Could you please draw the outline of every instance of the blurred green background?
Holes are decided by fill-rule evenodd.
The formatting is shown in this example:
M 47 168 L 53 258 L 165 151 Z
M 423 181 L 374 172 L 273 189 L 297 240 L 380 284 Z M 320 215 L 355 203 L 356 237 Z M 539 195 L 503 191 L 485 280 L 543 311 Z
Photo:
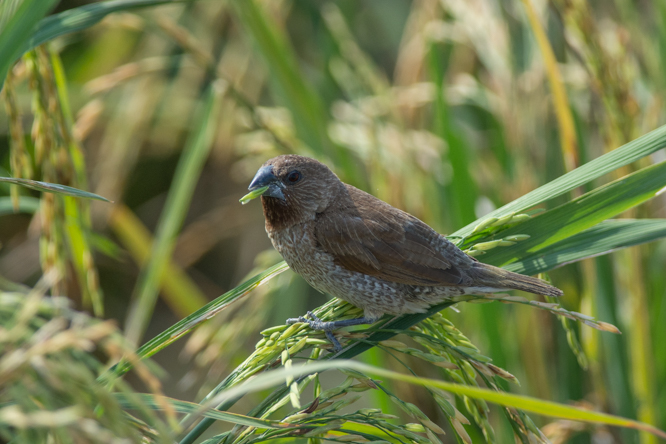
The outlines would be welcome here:
M 73 122 L 71 138 L 86 158 L 80 179 L 68 181 L 114 201 L 91 203 L 92 245 L 100 285 L 78 281 L 70 263 L 63 265 L 68 277 L 60 288 L 82 308 L 91 309 L 94 298 L 103 299 L 103 317 L 116 320 L 139 345 L 257 271 L 280 261 L 264 232 L 260 203 L 238 204 L 258 166 L 281 153 L 298 153 L 323 160 L 344 180 L 424 220 L 441 233 L 449 233 L 570 170 L 665 123 L 666 3 L 662 1 L 507 0 L 219 1 L 209 0 L 148 7 L 110 14 L 95 26 L 51 41 L 49 51 L 60 56 Z M 496 364 L 517 375 L 523 386 L 511 390 L 559 402 L 573 402 L 666 428 L 666 347 L 662 340 L 666 318 L 666 245 L 663 241 L 563 267 L 551 273 L 553 283 L 564 290 L 563 306 L 617 325 L 624 334 L 617 337 L 584 327 L 579 333 L 590 367 L 582 370 L 556 317 L 523 306 L 467 304 L 446 315 Z M 185 400 L 206 392 L 252 351 L 260 330 L 322 304 L 326 299 L 288 271 L 223 313 L 189 337 L 154 357 L 166 372 L 165 394 Z M 39 221 L 28 212 L 0 215 L 0 277 L 32 286 L 41 275 Z M 171 212 L 176 234 L 169 273 L 154 307 L 145 284 L 150 273 L 142 268 L 150 239 L 161 234 L 174 241 L 163 215 L 170 187 L 189 181 L 194 188 L 191 203 Z M 10 122 L 20 122 L 30 153 L 34 103 L 29 61 L 17 64 L 8 81 L 16 106 L 0 110 L 0 167 L 10 172 Z M 655 438 L 628 431 L 543 419 L 538 423 L 553 442 L 656 443 Z M 197 146 L 199 119 L 215 84 L 211 145 L 198 150 L 203 166 L 174 177 L 184 146 Z M 621 217 L 666 217 L 665 194 Z M 396 383 L 392 389 L 404 400 L 417 403 L 420 391 Z M 397 363 L 378 353 L 368 353 L 367 361 L 393 368 Z M 87 4 L 84 0 L 61 0 L 56 12 Z M 661 150 L 640 166 L 666 160 Z M 47 168 L 35 165 L 34 178 L 46 177 Z M 21 3 L 3 0 L 4 13 Z M 511 437 L 500 421 L 498 436 Z M 618 177 L 604 177 L 596 186 Z

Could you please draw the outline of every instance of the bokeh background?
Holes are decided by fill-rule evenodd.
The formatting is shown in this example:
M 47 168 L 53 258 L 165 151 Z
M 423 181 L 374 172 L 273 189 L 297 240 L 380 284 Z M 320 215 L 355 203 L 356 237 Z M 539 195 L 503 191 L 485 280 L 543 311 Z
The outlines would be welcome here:
M 105 318 L 116 319 L 138 345 L 250 276 L 279 261 L 264 231 L 260 203 L 238 204 L 258 166 L 282 152 L 309 155 L 327 163 L 342 179 L 422 219 L 442 233 L 449 233 L 566 172 L 665 123 L 666 5 L 663 1 L 503 0 L 452 0 L 276 1 L 236 2 L 207 0 L 164 5 L 111 14 L 94 27 L 51 41 L 49 50 L 60 55 L 74 122 L 72 136 L 83 152 L 88 189 L 115 202 L 91 204 L 96 265 Z M 561 402 L 573 402 L 666 428 L 666 345 L 662 342 L 666 320 L 666 244 L 662 241 L 560 268 L 550 274 L 554 284 L 564 290 L 563 306 L 617 325 L 624 334 L 618 337 L 582 327 L 579 336 L 590 365 L 584 370 L 567 344 L 566 333 L 553 315 L 523 306 L 466 304 L 446 314 L 493 362 L 515 374 L 523 384 L 512 391 Z M 262 330 L 327 301 L 289 270 L 154 359 L 164 370 L 166 394 L 182 399 L 198 399 L 248 355 Z M 184 221 L 172 255 L 171 284 L 165 284 L 154 306 L 138 304 L 141 265 L 147 254 L 147 244 L 163 222 L 167 193 L 179 178 L 173 175 L 184 148 L 197 134 L 197 117 L 211 83 L 216 87 L 217 120 L 211 134 L 213 142 L 188 207 L 181 210 Z M 39 256 L 39 222 L 28 212 L 0 216 L 0 277 L 32 286 L 42 273 Z M 657 439 L 634 432 L 537 418 L 554 442 L 647 443 Z M 25 134 L 31 133 L 33 101 L 25 62 L 15 68 L 12 80 Z M 0 110 L 0 166 L 9 172 L 10 111 Z M 63 287 L 80 308 L 91 309 L 88 293 L 71 274 Z M 663 195 L 623 217 L 666 217 Z M 406 401 L 416 402 L 421 392 L 395 382 L 391 388 Z M 372 351 L 362 358 L 374 364 L 398 368 L 388 356 Z M 497 417 L 498 442 L 511 442 L 511 430 Z M 57 12 L 84 5 L 86 1 L 62 0 Z M 662 150 L 643 163 L 665 160 Z M 396 410 L 379 397 L 372 402 Z M 250 396 L 239 409 L 253 405 Z

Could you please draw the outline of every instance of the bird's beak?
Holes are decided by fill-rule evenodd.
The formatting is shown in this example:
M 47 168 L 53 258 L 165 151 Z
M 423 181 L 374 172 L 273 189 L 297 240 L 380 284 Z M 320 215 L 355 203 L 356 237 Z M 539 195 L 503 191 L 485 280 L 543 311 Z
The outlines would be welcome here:
M 248 188 L 251 192 L 242 198 L 241 198 L 240 202 L 244 204 L 261 195 L 269 197 L 274 197 L 284 201 L 286 200 L 282 189 L 282 184 L 273 173 L 273 169 L 270 164 L 259 169 Z

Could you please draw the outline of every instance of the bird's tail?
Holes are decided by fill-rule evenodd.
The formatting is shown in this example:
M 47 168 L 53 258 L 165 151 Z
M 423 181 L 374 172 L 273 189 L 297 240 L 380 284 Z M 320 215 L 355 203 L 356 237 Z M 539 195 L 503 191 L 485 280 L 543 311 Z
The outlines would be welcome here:
M 559 296 L 563 295 L 563 291 L 539 279 L 508 271 L 500 268 L 485 264 L 479 262 L 475 264 L 469 273 L 474 280 L 474 284 L 481 284 L 485 286 L 504 290 L 507 289 L 513 289 L 520 290 L 539 295 L 554 296 Z

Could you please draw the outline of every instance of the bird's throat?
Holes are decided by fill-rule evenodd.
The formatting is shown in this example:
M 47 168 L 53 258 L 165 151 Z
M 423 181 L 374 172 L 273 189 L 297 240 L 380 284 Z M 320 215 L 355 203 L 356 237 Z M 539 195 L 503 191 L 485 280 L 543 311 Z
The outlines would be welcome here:
M 266 231 L 279 231 L 297 224 L 303 222 L 303 215 L 297 205 L 291 205 L 289 199 L 284 201 L 273 197 L 269 197 L 261 196 L 263 210 L 266 222 Z

